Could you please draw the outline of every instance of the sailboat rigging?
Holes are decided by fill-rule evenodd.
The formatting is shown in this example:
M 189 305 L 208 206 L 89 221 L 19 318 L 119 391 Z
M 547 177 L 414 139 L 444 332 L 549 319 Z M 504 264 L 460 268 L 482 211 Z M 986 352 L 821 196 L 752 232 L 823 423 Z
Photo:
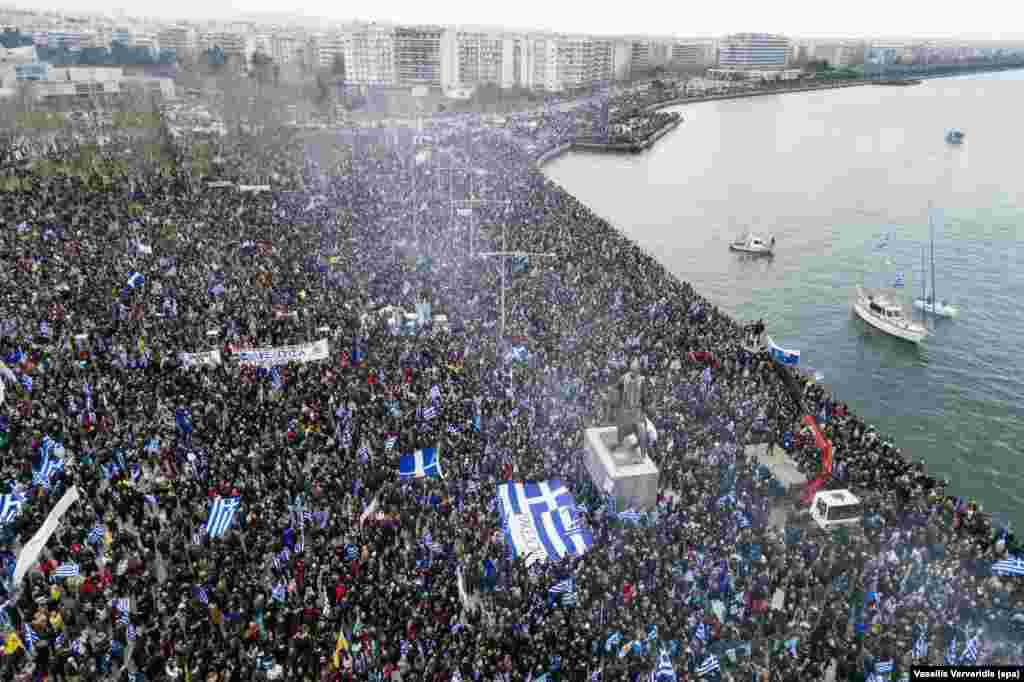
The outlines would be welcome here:
M 931 248 L 931 290 L 930 295 L 924 292 L 921 298 L 915 300 L 913 304 L 916 309 L 938 316 L 952 318 L 958 315 L 958 308 L 943 300 L 937 300 L 936 293 L 935 262 L 934 255 L 934 212 L 930 207 L 929 212 L 929 221 Z M 922 263 L 922 270 L 924 273 L 924 263 Z

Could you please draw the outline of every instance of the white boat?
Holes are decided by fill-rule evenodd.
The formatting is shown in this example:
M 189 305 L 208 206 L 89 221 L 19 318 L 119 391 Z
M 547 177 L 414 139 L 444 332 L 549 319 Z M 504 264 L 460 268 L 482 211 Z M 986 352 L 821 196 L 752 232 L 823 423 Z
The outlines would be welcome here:
M 935 292 L 936 286 L 934 252 L 934 225 L 933 212 L 929 210 L 929 220 L 931 236 L 931 294 L 922 291 L 922 296 L 914 300 L 913 305 L 917 310 L 937 316 L 952 318 L 956 317 L 959 311 L 957 307 L 950 304 L 944 300 L 936 300 Z M 922 254 L 922 272 L 924 272 L 924 259 Z
M 859 318 L 873 327 L 890 335 L 915 343 L 920 343 L 928 334 L 928 330 L 922 325 L 907 318 L 901 305 L 883 293 L 875 292 L 866 292 L 859 286 L 857 292 L 857 297 L 853 303 L 852 308 Z
M 943 300 L 935 301 L 931 299 L 915 299 L 913 304 L 915 308 L 924 312 L 937 316 L 952 318 L 956 318 L 959 312 L 958 307 L 952 305 Z
M 734 240 L 730 245 L 731 250 L 743 253 L 765 255 L 772 255 L 775 242 L 774 236 L 765 237 L 751 233 L 748 233 Z

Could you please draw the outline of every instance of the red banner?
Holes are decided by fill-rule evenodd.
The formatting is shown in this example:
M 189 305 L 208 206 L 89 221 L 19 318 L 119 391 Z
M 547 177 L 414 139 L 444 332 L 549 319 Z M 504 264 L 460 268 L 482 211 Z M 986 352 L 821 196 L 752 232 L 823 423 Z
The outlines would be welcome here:
M 817 447 L 822 453 L 822 471 L 823 475 L 831 475 L 832 471 L 832 444 L 824 437 L 819 428 L 814 417 L 809 415 L 804 415 L 804 422 L 812 429 Z

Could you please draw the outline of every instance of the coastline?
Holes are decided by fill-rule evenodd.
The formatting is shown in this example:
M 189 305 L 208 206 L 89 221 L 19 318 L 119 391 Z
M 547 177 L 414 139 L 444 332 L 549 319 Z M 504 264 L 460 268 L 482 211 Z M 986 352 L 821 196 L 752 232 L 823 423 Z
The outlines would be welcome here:
M 673 100 L 643 107 L 643 111 L 651 111 L 684 104 L 725 99 L 736 99 L 789 92 L 801 92 L 859 86 L 876 84 L 865 80 L 856 82 L 770 92 L 742 93 L 701 98 L 689 98 Z M 581 143 L 569 142 L 543 152 L 530 164 L 533 169 L 541 173 L 544 166 L 567 152 L 576 150 L 597 152 L 622 150 L 606 150 L 600 145 L 592 145 L 589 149 L 580 147 Z M 974 505 L 974 513 L 978 518 L 982 527 L 987 528 L 990 533 L 996 529 L 996 515 L 985 510 L 983 503 L 976 499 L 954 497 L 955 491 L 949 489 L 949 482 L 939 478 L 942 499 L 970 500 L 970 504 Z M 789 372 L 802 394 L 806 392 L 808 386 L 817 386 L 836 402 L 841 403 L 840 391 L 834 386 L 827 386 L 816 379 L 803 376 L 800 370 Z M 652 134 L 651 138 L 644 148 L 649 148 L 658 139 L 669 131 L 660 129 L 657 134 Z M 643 254 L 653 266 L 657 267 L 659 262 L 652 254 L 640 247 Z M 547 178 L 559 191 L 574 200 L 574 195 L 559 184 Z M 897 456 L 905 462 L 914 461 L 910 453 L 898 452 Z M 624 236 L 616 227 L 602 219 L 606 229 Z M 866 420 L 850 410 L 848 414 L 850 418 L 858 420 L 870 426 Z M 715 302 L 706 298 L 695 290 L 696 295 L 712 306 Z M 781 374 L 790 367 L 777 367 Z M 686 280 L 676 277 L 683 285 L 689 285 Z M 735 324 L 740 324 L 736 319 L 728 318 Z M 799 430 L 801 425 L 794 425 L 794 431 Z M 684 119 L 679 119 L 671 129 Z M 786 458 L 791 458 L 793 454 L 787 454 Z

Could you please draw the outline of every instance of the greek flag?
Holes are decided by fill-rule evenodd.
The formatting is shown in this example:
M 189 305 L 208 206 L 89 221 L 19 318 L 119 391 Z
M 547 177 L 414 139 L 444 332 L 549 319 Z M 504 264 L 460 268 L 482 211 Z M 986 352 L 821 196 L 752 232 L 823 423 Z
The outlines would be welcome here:
M 625 522 L 638 524 L 641 523 L 645 515 L 642 513 L 635 510 L 627 510 L 617 514 L 617 518 Z
M 0 524 L 8 524 L 13 522 L 19 513 L 26 500 L 24 493 L 14 492 L 0 496 Z
M 201 587 L 195 587 L 195 595 L 198 601 L 204 605 L 209 606 L 209 598 L 205 588 Z
M 523 557 L 528 566 L 545 559 L 560 559 L 570 555 L 580 556 L 593 546 L 593 537 L 590 531 L 580 526 L 575 508 L 567 506 L 548 511 L 534 511 L 522 514 L 509 514 L 505 516 L 503 526 L 506 543 L 513 558 Z
M 437 415 L 437 409 L 434 405 L 430 405 L 422 410 L 422 419 L 429 420 L 435 418 Z
M 1002 575 L 1024 575 L 1024 558 L 1016 556 L 995 562 L 992 566 L 991 572 Z
M 525 346 L 512 346 L 506 355 L 506 361 L 513 362 L 527 362 L 529 357 L 529 352 Z
M 617 632 L 609 636 L 606 641 L 605 650 L 609 653 L 617 648 L 623 636 Z
M 894 668 L 894 660 L 889 660 L 876 663 L 875 672 L 879 674 L 888 674 L 893 672 Z
M 74 563 L 67 563 L 57 567 L 53 574 L 55 578 L 63 578 L 78 577 L 80 574 L 80 569 L 78 565 Z
M 396 444 L 398 439 L 397 435 L 390 435 L 385 441 L 384 447 L 386 452 L 392 451 Z
M 129 276 L 127 281 L 127 285 L 129 289 L 136 289 L 142 286 L 145 282 L 145 277 L 140 273 L 136 272 L 132 272 Z
M 903 288 L 905 285 L 905 278 L 903 272 L 897 272 L 893 287 L 898 288 Z
M 48 489 L 50 488 L 50 479 L 54 472 L 64 469 L 64 460 L 50 457 L 50 453 L 54 451 L 55 447 L 54 441 L 50 441 L 48 449 L 46 440 L 44 438 L 43 453 L 43 461 L 40 469 L 33 472 L 33 483 Z M 64 453 L 63 446 L 55 444 L 60 447 L 60 452 Z
M 135 641 L 137 637 L 137 633 L 135 627 L 130 623 L 128 623 L 126 631 L 126 635 L 129 642 Z
M 928 640 L 926 635 L 923 631 L 914 644 L 912 654 L 914 658 L 919 660 L 927 657 L 928 653 Z
M 119 598 L 114 601 L 114 606 L 116 610 L 122 613 L 128 613 L 130 610 L 130 598 Z
M 437 401 L 441 400 L 441 393 L 439 388 L 436 384 L 432 386 L 430 391 L 431 399 Z
M 574 579 L 570 577 L 558 582 L 549 589 L 549 594 L 556 595 L 571 593 L 575 591 L 575 583 Z
M 697 667 L 696 671 L 699 676 L 704 676 L 710 673 L 720 671 L 720 665 L 717 657 L 711 654 Z
M 276 601 L 283 602 L 287 601 L 287 589 L 283 583 L 279 583 L 276 587 L 273 588 L 272 595 L 272 599 Z
M 24 635 L 25 635 L 24 642 L 25 646 L 29 653 L 34 653 L 34 645 L 39 641 L 40 637 L 35 633 L 29 623 L 25 623 L 23 627 Z
M 707 643 L 709 635 L 707 625 L 702 621 L 698 626 L 695 632 L 695 637 L 702 642 Z
M 401 457 L 399 461 L 399 478 L 404 479 L 410 479 L 431 477 L 438 478 L 443 477 L 439 453 L 439 448 L 427 448 Z
M 652 672 L 650 678 L 650 682 L 656 682 L 663 680 L 670 682 L 674 682 L 677 678 L 670 659 L 670 654 L 667 650 L 663 649 L 659 653 L 657 666 Z
M 978 656 L 978 635 L 976 635 L 967 642 L 961 658 L 961 662 L 966 662 L 972 665 L 976 664 Z
M 516 483 L 503 483 L 498 486 L 498 499 L 502 508 L 503 516 L 533 512 L 548 511 L 562 507 L 570 507 L 575 505 L 575 501 L 572 495 L 558 479 L 547 480 L 547 481 Z
M 212 538 L 222 536 L 228 528 L 240 503 L 240 497 L 223 498 L 219 497 L 213 501 L 206 526 L 207 534 Z
M 957 652 L 957 641 L 954 637 L 949 643 L 946 655 L 946 665 L 954 666 L 957 665 L 959 658 Z
M 86 540 L 88 544 L 93 545 L 101 541 L 105 534 L 105 528 L 97 523 L 89 533 Z

